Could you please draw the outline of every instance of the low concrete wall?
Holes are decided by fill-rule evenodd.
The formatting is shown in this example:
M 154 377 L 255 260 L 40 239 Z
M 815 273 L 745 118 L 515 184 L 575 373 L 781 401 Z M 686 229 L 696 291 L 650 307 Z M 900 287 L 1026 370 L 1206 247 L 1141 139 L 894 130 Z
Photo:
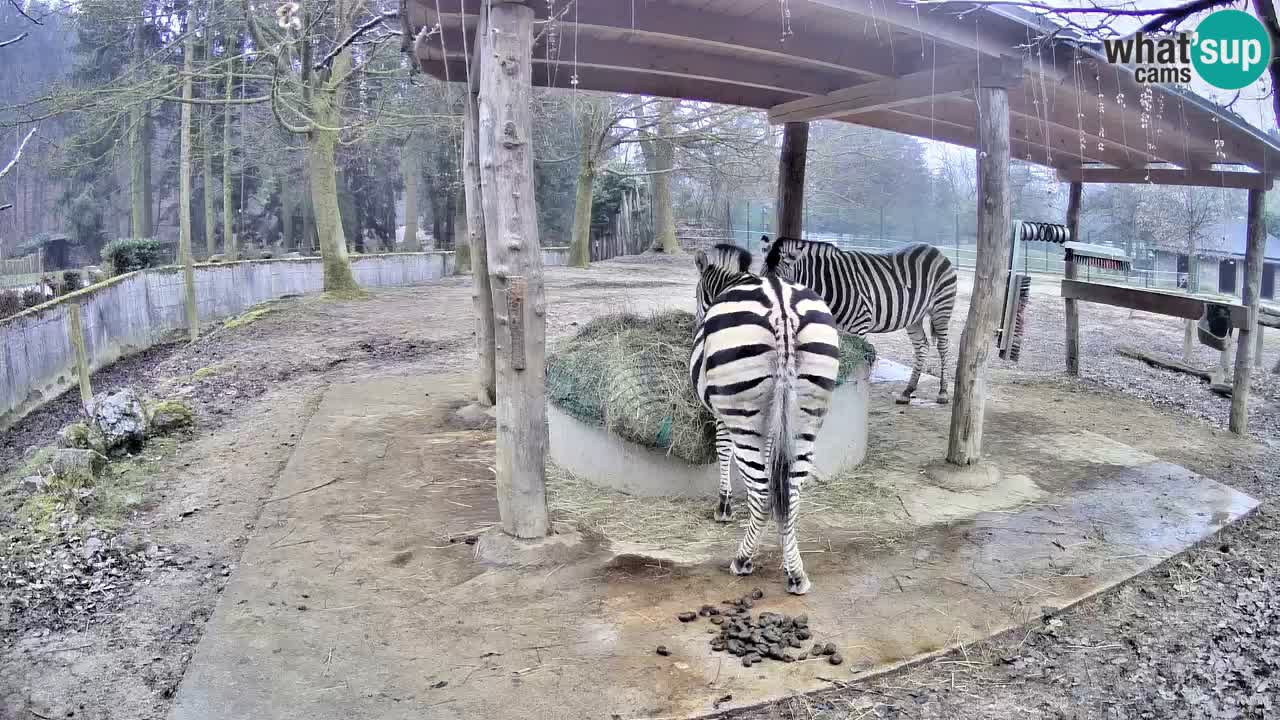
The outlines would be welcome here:
M 712 497 L 718 495 L 719 473 L 717 464 L 694 465 L 660 451 L 625 440 L 601 427 L 582 422 L 548 403 L 549 448 L 551 459 L 557 464 L 588 482 L 637 496 Z M 828 477 L 860 464 L 866 456 L 870 368 L 859 369 L 833 392 L 830 409 L 814 447 L 814 463 L 819 474 Z M 736 469 L 731 473 L 736 494 L 744 493 Z
M 92 371 L 106 367 L 120 358 L 145 349 L 185 329 L 184 298 L 180 268 L 166 267 L 122 275 L 0 321 L 0 430 L 7 428 L 27 413 L 76 384 L 74 350 L 68 338 L 68 308 L 71 303 L 80 303 L 86 348 Z M 254 305 L 284 296 L 318 292 L 323 289 L 323 271 L 319 258 L 286 258 L 196 265 L 194 276 L 200 321 L 213 322 L 236 315 Z M 352 256 L 352 266 L 357 283 L 366 288 L 418 285 L 452 274 L 454 257 L 451 251 Z M 568 248 L 548 248 L 543 251 L 544 266 L 562 265 L 568 258 Z

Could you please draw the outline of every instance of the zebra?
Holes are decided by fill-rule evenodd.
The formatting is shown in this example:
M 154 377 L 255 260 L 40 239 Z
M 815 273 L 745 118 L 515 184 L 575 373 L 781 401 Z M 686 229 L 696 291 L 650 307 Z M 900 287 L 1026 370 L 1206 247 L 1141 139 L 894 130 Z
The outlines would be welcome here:
M 946 378 L 949 326 L 957 290 L 957 275 L 952 263 L 937 247 L 922 243 L 914 243 L 886 252 L 844 251 L 828 243 L 780 237 L 771 244 L 767 235 L 761 238 L 766 248 L 765 271 L 777 273 L 781 278 L 810 287 L 827 303 L 841 330 L 860 337 L 873 333 L 885 333 L 906 329 L 915 351 L 909 383 L 895 400 L 899 404 L 907 404 L 916 389 L 925 364 L 929 341 L 925 331 L 926 321 L 936 342 L 940 364 L 937 403 L 946 404 L 949 400 Z
M 727 520 L 731 513 L 730 465 L 735 463 L 747 490 L 750 521 L 729 568 L 736 575 L 751 575 L 756 547 L 771 509 L 779 528 L 788 593 L 805 594 L 811 588 L 798 548 L 795 531 L 800 490 L 812 466 L 813 445 L 827 411 L 838 372 L 839 334 L 828 307 L 813 291 L 769 273 L 762 277 L 748 273 L 752 257 L 747 250 L 724 244 L 714 247 L 711 256 L 700 250 L 695 259 L 699 274 L 695 336 L 690 358 L 690 379 L 700 401 L 715 418 L 720 480 L 717 519 Z

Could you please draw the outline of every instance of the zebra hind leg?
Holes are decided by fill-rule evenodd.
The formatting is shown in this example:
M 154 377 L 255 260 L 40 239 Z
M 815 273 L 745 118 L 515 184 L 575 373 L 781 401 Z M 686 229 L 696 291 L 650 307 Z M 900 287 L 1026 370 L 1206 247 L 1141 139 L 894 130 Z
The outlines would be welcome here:
M 898 404 L 908 404 L 918 385 L 923 369 L 928 348 L 928 344 L 922 320 L 918 320 L 912 324 L 907 326 L 906 329 L 913 347 L 913 360 L 912 373 L 907 385 L 902 392 L 894 401 Z
M 767 522 L 770 506 L 768 479 L 764 472 L 754 468 L 764 468 L 764 452 L 746 443 L 758 441 L 759 437 L 743 436 L 734 440 L 734 460 L 747 491 L 749 522 L 730 567 L 730 571 L 736 575 L 750 575 L 754 569 L 753 558 L 761 535 Z
M 936 344 L 939 360 L 939 391 L 937 397 L 937 404 L 949 404 L 949 397 L 947 379 L 947 369 L 949 348 L 948 331 L 948 318 L 941 320 L 935 318 L 932 325 L 932 329 Z
M 796 532 L 800 494 L 804 483 L 812 469 L 812 456 L 814 441 L 806 438 L 816 437 L 820 423 L 806 423 L 810 426 L 796 436 L 795 444 L 796 458 L 792 466 L 788 510 L 786 518 L 779 518 L 780 541 L 783 553 L 783 567 L 787 577 L 787 592 L 796 595 L 804 595 L 811 589 L 811 583 L 804 569 L 802 557 L 798 549 L 798 542 Z
M 716 420 L 716 449 L 719 468 L 719 487 L 718 502 L 714 517 L 717 522 L 731 522 L 733 512 L 732 503 L 732 495 L 731 472 L 733 452 L 733 446 L 728 427 L 722 421 Z

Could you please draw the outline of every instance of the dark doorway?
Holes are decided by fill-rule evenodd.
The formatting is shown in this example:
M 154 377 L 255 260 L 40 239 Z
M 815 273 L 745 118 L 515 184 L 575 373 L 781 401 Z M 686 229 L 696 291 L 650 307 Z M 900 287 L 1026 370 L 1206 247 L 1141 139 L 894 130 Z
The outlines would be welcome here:
M 1236 262 L 1233 260 L 1222 260 L 1219 265 L 1218 286 L 1218 291 L 1223 294 L 1236 294 L 1237 290 L 1236 277 Z
M 1189 263 L 1187 254 L 1177 255 L 1177 273 L 1180 275 L 1186 275 L 1189 271 Z
M 1261 283 L 1261 298 L 1275 299 L 1275 284 L 1277 264 L 1264 264 Z

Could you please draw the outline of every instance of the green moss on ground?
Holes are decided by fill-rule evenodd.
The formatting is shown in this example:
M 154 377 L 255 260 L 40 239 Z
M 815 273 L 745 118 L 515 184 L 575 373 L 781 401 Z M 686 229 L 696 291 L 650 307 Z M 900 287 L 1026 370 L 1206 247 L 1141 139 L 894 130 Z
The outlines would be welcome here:
M 223 324 L 224 329 L 234 329 L 252 324 L 274 311 L 274 308 L 267 304 L 263 304 L 250 309 L 240 315 L 227 320 Z
M 229 366 L 222 364 L 203 367 L 198 369 L 192 374 L 191 379 L 194 382 L 198 382 L 225 372 Z

